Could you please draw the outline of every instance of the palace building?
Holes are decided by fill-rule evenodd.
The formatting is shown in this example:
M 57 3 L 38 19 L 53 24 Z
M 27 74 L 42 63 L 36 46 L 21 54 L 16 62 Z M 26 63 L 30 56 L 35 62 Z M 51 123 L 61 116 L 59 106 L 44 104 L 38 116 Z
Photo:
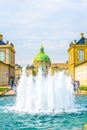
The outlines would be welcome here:
M 10 83 L 11 78 L 14 78 L 15 76 L 15 52 L 14 45 L 13 44 L 8 42 L 9 41 L 5 42 L 7 43 L 3 42 L 3 35 L 0 35 L 0 86 L 8 86 Z
M 75 80 L 76 80 L 80 81 L 80 85 L 83 86 L 87 86 L 87 38 L 85 38 L 83 33 L 81 33 L 80 38 L 80 40 L 76 41 L 75 39 L 74 42 L 71 43 L 68 50 L 68 63 L 69 75 Z

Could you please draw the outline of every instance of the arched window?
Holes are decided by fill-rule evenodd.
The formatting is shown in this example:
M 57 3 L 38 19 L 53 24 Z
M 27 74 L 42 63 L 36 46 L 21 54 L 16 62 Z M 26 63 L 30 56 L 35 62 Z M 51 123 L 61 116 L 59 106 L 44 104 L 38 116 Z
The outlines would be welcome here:
M 80 60 L 84 60 L 84 50 L 79 50 L 78 53 L 78 59 Z

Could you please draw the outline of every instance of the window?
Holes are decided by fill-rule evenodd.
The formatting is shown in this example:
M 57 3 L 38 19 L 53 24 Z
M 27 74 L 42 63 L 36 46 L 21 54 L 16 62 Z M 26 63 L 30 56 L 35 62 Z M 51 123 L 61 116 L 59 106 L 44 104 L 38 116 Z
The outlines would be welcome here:
M 0 52 L 0 61 L 4 62 L 5 60 L 5 52 L 1 51 L 3 52 Z
M 79 50 L 78 53 L 78 59 L 80 60 L 84 60 L 84 51 L 83 50 Z

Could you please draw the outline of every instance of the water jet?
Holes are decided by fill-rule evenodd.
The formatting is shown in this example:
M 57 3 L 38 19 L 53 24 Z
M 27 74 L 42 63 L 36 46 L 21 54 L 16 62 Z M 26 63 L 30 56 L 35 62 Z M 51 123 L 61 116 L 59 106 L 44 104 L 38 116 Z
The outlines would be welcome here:
M 74 109 L 74 101 L 75 97 L 73 88 L 72 81 L 70 77 L 64 74 L 64 72 L 61 72 L 57 73 L 53 76 L 49 74 L 46 76 L 43 75 L 43 72 L 41 68 L 40 68 L 37 76 L 35 77 L 32 75 L 31 75 L 27 77 L 26 74 L 26 67 L 24 67 L 23 70 L 19 85 L 18 84 L 17 90 L 17 94 L 15 107 L 17 111 L 23 111 L 31 113 L 38 113 L 43 112 L 41 113 L 54 112 L 65 111 Z

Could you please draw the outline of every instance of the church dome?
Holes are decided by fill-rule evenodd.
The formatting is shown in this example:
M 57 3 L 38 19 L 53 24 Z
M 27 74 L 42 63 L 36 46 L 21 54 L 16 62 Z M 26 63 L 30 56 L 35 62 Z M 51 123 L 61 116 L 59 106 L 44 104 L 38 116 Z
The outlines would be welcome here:
M 40 51 L 35 57 L 34 59 L 34 63 L 40 62 L 44 62 L 51 63 L 49 56 L 46 54 L 45 54 L 43 46 L 41 46 Z

